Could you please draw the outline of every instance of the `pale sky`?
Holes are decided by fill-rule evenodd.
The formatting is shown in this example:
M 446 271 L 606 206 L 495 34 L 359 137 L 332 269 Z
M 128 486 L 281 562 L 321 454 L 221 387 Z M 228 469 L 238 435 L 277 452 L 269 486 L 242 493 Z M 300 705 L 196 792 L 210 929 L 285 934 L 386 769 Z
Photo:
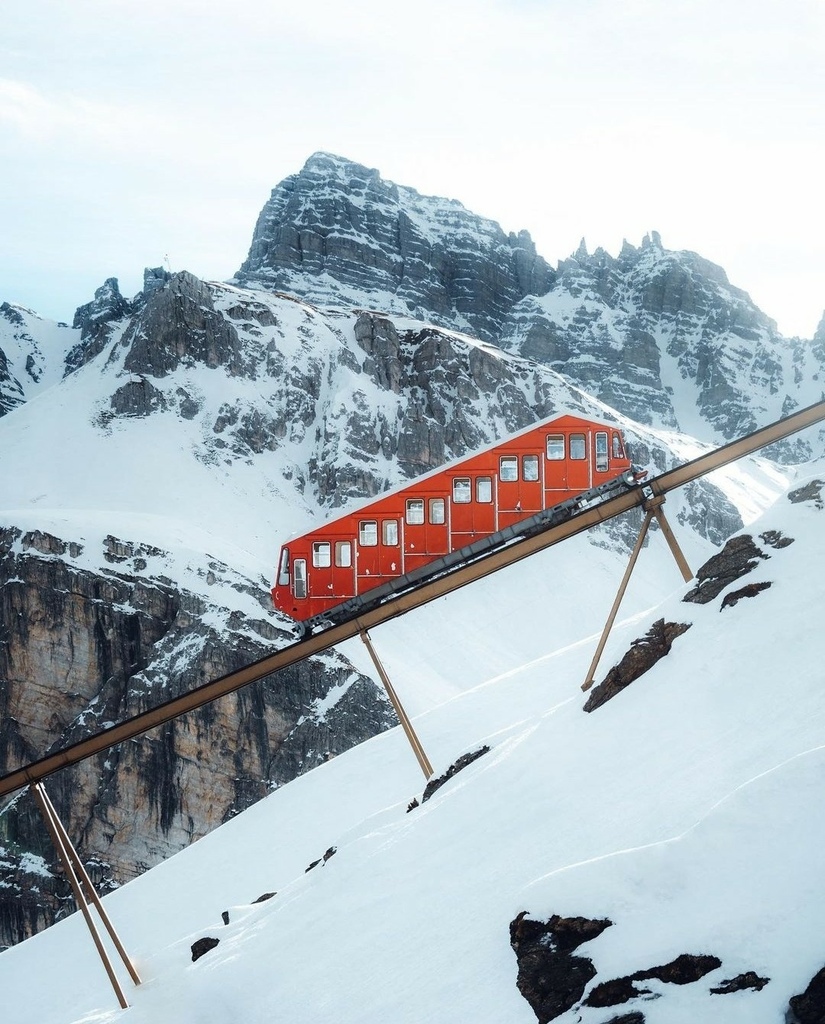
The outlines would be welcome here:
M 246 256 L 257 216 L 273 187 L 319 149 L 377 168 L 385 178 L 427 194 L 453 198 L 511 231 L 526 228 L 551 264 L 573 253 L 581 238 L 616 255 L 624 238 L 638 246 L 646 232 L 658 230 L 667 249 L 692 249 L 721 266 L 786 333 L 811 337 L 825 309 L 825 0 L 417 0 L 416 4 L 374 0 L 292 2 L 261 0 L 3 0 L 0 35 L 0 299 L 19 303 L 66 322 L 107 277 L 117 277 L 127 298 L 140 291 L 144 266 L 168 265 L 210 279 L 230 278 Z

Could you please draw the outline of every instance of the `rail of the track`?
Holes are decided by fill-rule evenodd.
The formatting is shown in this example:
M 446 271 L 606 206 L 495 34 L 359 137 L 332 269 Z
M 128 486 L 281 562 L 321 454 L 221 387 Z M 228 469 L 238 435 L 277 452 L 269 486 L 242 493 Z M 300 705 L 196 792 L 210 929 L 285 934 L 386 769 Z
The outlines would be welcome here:
M 522 538 L 434 579 L 429 580 L 369 611 L 296 642 L 239 670 L 209 682 L 62 749 L 56 751 L 0 777 L 0 797 L 6 796 L 31 783 L 39 782 L 61 769 L 77 764 L 122 742 L 135 738 L 180 716 L 326 650 L 371 628 L 408 612 L 636 507 L 641 507 L 653 497 L 662 496 L 777 441 L 825 420 L 824 400 L 671 470 L 635 488 L 578 513 L 561 524 L 549 526 L 528 538 Z

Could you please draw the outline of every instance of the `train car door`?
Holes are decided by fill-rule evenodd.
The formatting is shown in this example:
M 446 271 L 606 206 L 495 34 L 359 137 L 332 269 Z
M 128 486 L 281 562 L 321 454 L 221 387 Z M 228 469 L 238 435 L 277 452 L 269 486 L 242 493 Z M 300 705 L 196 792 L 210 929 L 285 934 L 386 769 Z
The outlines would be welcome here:
M 402 574 L 401 534 L 400 536 L 401 525 L 396 517 L 382 517 L 380 519 L 380 542 L 378 548 L 378 569 L 381 577 L 393 577 Z
M 428 495 L 426 499 L 426 521 L 425 525 L 426 547 L 428 555 L 437 556 L 449 552 L 449 531 L 447 501 L 443 495 Z
M 380 522 L 378 518 L 371 517 L 357 520 L 356 547 L 356 579 L 357 585 L 356 592 L 361 593 L 378 584 L 381 580 L 379 536 Z
M 310 565 L 303 570 L 309 574 L 304 585 L 308 587 L 309 596 L 314 599 L 345 598 L 352 595 L 354 584 L 354 568 L 352 543 L 350 539 L 331 538 L 311 542 Z
M 591 435 L 589 431 L 579 430 L 572 430 L 567 434 L 568 448 L 568 488 L 575 491 L 587 490 L 592 485 L 592 458 L 590 450 Z
M 405 504 L 403 530 L 404 572 L 409 571 L 449 551 L 448 514 L 446 502 L 443 496 L 422 494 L 419 496 L 406 498 Z
M 560 429 L 547 434 L 544 465 L 545 479 L 544 485 L 548 492 L 547 505 L 551 506 L 563 498 L 564 492 L 579 492 L 592 486 L 589 431 L 581 429 Z
M 509 525 L 537 512 L 543 508 L 543 482 L 541 478 L 541 459 L 538 453 L 518 452 L 499 456 L 498 509 L 499 528 Z
M 490 473 L 482 472 L 450 477 L 450 531 L 452 548 L 457 549 L 470 543 L 477 538 L 494 532 L 497 528 L 497 479 Z

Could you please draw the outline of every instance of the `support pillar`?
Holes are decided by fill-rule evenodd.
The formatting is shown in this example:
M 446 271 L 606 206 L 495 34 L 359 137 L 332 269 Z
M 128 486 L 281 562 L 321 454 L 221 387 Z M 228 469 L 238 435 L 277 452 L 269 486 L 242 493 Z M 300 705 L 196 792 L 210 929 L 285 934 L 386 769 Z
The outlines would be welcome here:
M 408 717 L 376 652 L 367 631 L 362 629 L 360 636 L 366 647 L 385 688 L 389 698 L 426 779 L 428 780 L 433 774 L 433 768 Z
M 50 835 L 54 846 L 71 887 L 77 905 L 83 915 L 97 950 L 121 1007 L 125 1009 L 129 1006 L 90 911 L 90 904 L 94 905 L 114 945 L 135 984 L 140 984 L 141 980 L 126 952 L 109 918 L 82 862 L 54 808 L 53 804 L 41 783 L 33 782 L 30 787 Z
M 660 526 L 685 582 L 691 581 L 693 574 L 665 516 L 662 506 L 665 500 L 664 495 L 649 498 L 645 505 L 645 517 L 627 567 L 584 682 L 580 688 L 584 691 L 589 690 L 593 684 L 596 670 L 625 593 L 652 520 L 655 517 Z

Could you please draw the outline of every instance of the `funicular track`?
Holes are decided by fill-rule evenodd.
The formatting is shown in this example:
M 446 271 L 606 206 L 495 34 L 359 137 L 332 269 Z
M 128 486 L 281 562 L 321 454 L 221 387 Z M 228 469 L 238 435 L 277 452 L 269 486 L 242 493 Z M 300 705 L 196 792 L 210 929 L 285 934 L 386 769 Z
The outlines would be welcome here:
M 327 650 L 348 639 L 359 635 L 366 645 L 426 778 L 432 776 L 432 767 L 369 639 L 368 629 L 388 621 L 637 507 L 647 514 L 583 689 L 592 684 L 593 674 L 650 522 L 655 515 L 686 580 L 692 576 L 661 508 L 667 493 L 825 419 L 825 400 L 777 422 L 697 458 L 636 487 L 578 511 L 560 523 L 533 524 L 529 533 L 459 565 L 454 565 L 365 611 L 302 639 L 242 669 L 219 678 L 0 777 L 0 799 L 28 785 L 37 804 L 121 1008 L 129 1005 L 108 953 L 90 913 L 93 905 L 135 986 L 142 981 L 115 930 L 87 872 L 43 786 L 43 780 L 63 768 L 73 766 L 281 670 Z
M 643 484 L 574 514 L 561 524 L 550 525 L 452 569 L 347 620 L 299 640 L 235 672 L 225 675 L 19 768 L 0 777 L 0 799 L 28 785 L 38 783 L 61 769 L 77 764 L 277 672 L 327 650 L 348 639 L 365 635 L 369 629 L 391 620 L 628 511 L 660 504 L 668 493 L 825 419 L 825 400 L 659 475 Z

